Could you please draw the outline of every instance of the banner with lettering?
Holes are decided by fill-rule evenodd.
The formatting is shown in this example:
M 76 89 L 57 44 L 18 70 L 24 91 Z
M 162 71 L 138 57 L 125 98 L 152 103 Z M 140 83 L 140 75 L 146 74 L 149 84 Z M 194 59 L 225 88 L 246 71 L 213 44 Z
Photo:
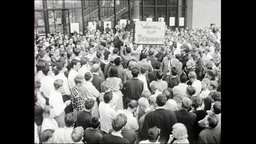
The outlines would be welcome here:
M 153 22 L 141 21 L 137 21 L 135 24 L 135 33 L 134 38 L 135 36 L 135 41 L 133 41 L 137 44 L 164 44 L 165 27 L 165 23 L 163 22 Z

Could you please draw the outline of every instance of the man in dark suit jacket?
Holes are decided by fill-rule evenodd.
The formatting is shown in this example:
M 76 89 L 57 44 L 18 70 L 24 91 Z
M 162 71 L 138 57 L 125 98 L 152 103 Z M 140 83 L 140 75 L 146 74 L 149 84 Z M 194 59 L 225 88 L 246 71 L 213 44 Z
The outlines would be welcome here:
M 160 72 L 161 63 L 157 61 L 153 66 L 154 70 L 148 73 L 148 77 L 147 81 L 149 84 L 153 81 L 157 81 L 157 77 L 156 74 L 159 70 Z
M 177 122 L 182 123 L 186 126 L 188 134 L 188 137 L 189 143 L 194 143 L 195 141 L 195 135 L 194 135 L 195 133 L 193 128 L 194 128 L 196 123 L 196 119 L 197 117 L 195 113 L 189 112 L 189 109 L 190 111 L 192 105 L 192 101 L 187 97 L 184 97 L 182 100 L 182 102 L 181 109 L 177 111 L 175 111 L 175 113 L 177 118 Z
M 132 68 L 132 72 L 133 78 L 127 81 L 128 82 L 124 84 L 124 107 L 127 108 L 127 103 L 128 105 L 129 100 L 134 99 L 134 100 L 138 100 L 141 96 L 143 89 L 143 85 L 144 85 L 142 81 L 138 79 L 139 69 L 137 67 L 133 67 L 135 68 Z
M 93 64 L 92 69 L 93 76 L 92 83 L 99 92 L 101 92 L 101 85 L 104 80 L 104 77 L 100 76 L 99 73 L 100 65 L 98 64 Z
M 157 106 L 156 110 L 148 113 L 145 117 L 144 123 L 143 123 L 141 131 L 143 140 L 149 139 L 147 133 L 149 129 L 155 126 L 158 128 L 160 128 L 160 137 L 159 141 L 162 143 L 166 144 L 169 139 L 169 135 L 170 135 L 172 131 L 172 127 L 177 121 L 175 114 L 173 111 L 171 111 L 164 109 L 164 106 L 167 100 L 166 96 L 163 94 L 161 94 L 157 96 L 156 101 Z
M 84 130 L 89 127 L 91 126 L 90 123 L 90 122 L 92 118 L 91 112 L 94 105 L 95 104 L 93 99 L 89 99 L 85 101 L 85 109 L 82 111 L 80 111 L 77 113 L 77 117 L 76 126 L 81 126 L 85 129 Z

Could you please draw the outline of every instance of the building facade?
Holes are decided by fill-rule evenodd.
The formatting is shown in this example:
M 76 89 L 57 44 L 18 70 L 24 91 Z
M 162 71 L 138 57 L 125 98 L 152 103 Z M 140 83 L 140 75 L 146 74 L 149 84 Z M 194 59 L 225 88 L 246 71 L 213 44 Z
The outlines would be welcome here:
M 42 35 L 46 35 L 47 33 L 60 32 L 67 34 L 70 33 L 70 28 L 72 23 L 78 23 L 79 31 L 84 33 L 87 26 L 89 22 L 96 21 L 110 21 L 114 27 L 120 19 L 131 19 L 129 20 L 138 19 L 144 22 L 148 18 L 152 18 L 152 21 L 157 21 L 162 18 L 166 23 L 167 26 L 178 27 L 198 28 L 208 26 L 212 23 L 215 23 L 219 27 L 221 23 L 220 19 L 221 15 L 221 0 L 35 0 L 35 29 L 37 34 Z

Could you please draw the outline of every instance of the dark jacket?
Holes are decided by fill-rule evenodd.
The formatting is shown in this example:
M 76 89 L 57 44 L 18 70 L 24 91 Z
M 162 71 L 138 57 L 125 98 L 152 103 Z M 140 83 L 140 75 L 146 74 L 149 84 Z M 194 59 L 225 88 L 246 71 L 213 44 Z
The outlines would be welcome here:
M 196 119 L 197 117 L 195 113 L 189 112 L 188 111 L 184 109 L 179 109 L 181 110 L 175 111 L 175 113 L 177 118 L 177 122 L 182 123 L 186 126 L 188 134 L 188 139 L 190 143 L 193 143 L 195 141 L 194 137 L 195 137 L 194 133 L 195 134 L 193 127 L 194 128 L 196 123 Z

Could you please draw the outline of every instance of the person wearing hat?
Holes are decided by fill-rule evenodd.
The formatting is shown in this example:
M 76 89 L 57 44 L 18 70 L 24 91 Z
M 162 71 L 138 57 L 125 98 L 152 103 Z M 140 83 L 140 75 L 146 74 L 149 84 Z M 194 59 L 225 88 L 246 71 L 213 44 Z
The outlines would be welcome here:
M 92 117 L 90 121 L 90 127 L 86 128 L 84 132 L 84 142 L 88 143 L 88 144 L 92 143 L 90 144 L 101 144 L 102 142 L 102 136 L 103 136 L 100 130 L 99 129 L 100 123 L 98 117 Z
M 196 123 L 195 124 L 196 120 L 196 116 L 197 117 L 195 113 L 191 112 L 189 112 L 192 106 L 192 102 L 190 98 L 186 97 L 185 96 L 182 100 L 182 102 L 181 109 L 177 111 L 175 111 L 175 112 L 177 118 L 177 122 L 179 123 L 183 123 L 186 127 L 188 132 L 188 137 L 189 143 L 193 143 L 195 141 L 195 137 L 194 133 L 195 133 L 193 128 L 195 127 Z

